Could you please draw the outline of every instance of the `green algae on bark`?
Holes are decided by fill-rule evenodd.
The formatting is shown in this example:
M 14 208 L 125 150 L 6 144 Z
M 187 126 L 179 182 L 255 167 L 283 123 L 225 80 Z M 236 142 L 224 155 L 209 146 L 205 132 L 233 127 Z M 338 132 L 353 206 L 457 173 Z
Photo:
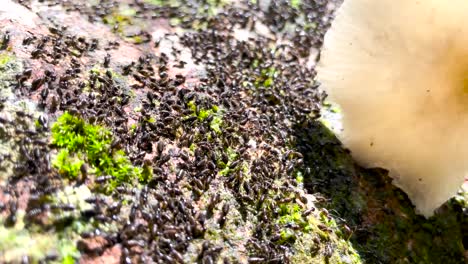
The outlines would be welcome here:
M 29 260 L 34 263 L 50 255 L 56 255 L 58 260 L 63 260 L 62 261 L 63 264 L 68 259 L 74 260 L 80 256 L 79 252 L 76 248 L 71 237 L 67 235 L 72 231 L 69 229 L 65 230 L 59 234 L 53 231 L 46 231 L 35 228 L 26 228 L 25 223 L 20 220 L 24 218 L 24 212 L 18 212 L 18 219 L 20 219 L 14 228 L 7 228 L 0 224 L 0 262 L 5 263 L 14 263 L 18 262 L 27 254 Z M 4 222 L 4 219 L 0 219 L 0 222 Z M 57 261 L 55 263 L 61 263 Z

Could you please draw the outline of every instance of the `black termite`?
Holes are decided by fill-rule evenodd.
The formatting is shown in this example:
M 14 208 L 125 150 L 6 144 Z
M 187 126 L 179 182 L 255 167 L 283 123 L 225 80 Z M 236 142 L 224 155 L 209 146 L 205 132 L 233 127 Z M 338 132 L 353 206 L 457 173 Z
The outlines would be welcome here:
M 220 202 L 220 195 L 219 193 L 215 194 L 217 195 L 211 196 L 211 198 L 209 202 L 206 211 L 207 209 L 208 215 L 211 215 L 213 212 L 213 210 L 216 205 L 216 204 Z
M 112 142 L 110 147 L 112 148 L 110 149 L 117 149 L 121 148 L 121 146 L 122 140 L 119 138 L 115 138 Z
M 102 200 L 104 199 L 98 198 L 100 197 L 92 196 L 94 197 L 87 198 L 86 197 L 85 202 L 92 204 L 98 204 L 104 201 Z
M 31 44 L 32 41 L 35 40 L 36 37 L 32 36 L 31 37 L 27 37 L 23 39 L 22 44 L 23 45 L 27 45 Z
M 174 83 L 174 85 L 178 86 L 184 83 L 185 83 L 186 78 L 183 76 L 179 74 L 178 74 L 174 77 L 176 77 Z
M 104 59 L 103 67 L 104 66 L 106 68 L 108 68 L 110 64 L 111 57 L 110 54 L 107 53 Z
M 171 257 L 172 255 L 176 261 L 180 263 L 184 263 L 184 260 L 182 255 L 177 251 L 173 249 L 172 248 L 170 255 L 171 253 Z
M 72 211 L 76 210 L 76 207 L 74 205 L 70 204 L 59 204 L 61 205 L 57 205 L 56 208 L 64 211 Z
M 49 89 L 46 88 L 42 89 L 42 90 L 40 94 L 42 100 L 45 101 L 47 98 L 49 93 Z
M 123 248 L 121 257 L 120 262 L 123 264 L 131 264 L 132 262 L 132 261 L 130 257 L 130 253 L 128 249 L 127 248 Z
M 183 160 L 186 162 L 188 162 L 190 158 L 189 158 L 188 154 L 184 151 L 180 151 L 182 152 L 179 152 L 179 155 L 182 159 Z
M 10 213 L 9 214 L 5 220 L 4 224 L 6 228 L 7 227 L 13 227 L 16 223 L 17 219 L 16 215 L 17 209 L 17 202 L 13 201 L 10 201 L 9 206 Z
M 169 161 L 171 157 L 169 156 L 171 155 L 162 155 L 159 160 L 158 163 L 160 166 L 167 162 L 168 161 Z
M 4 50 L 7 49 L 8 46 L 10 41 L 10 35 L 8 31 L 6 31 L 4 35 L 2 37 L 2 42 L 0 46 L 0 50 Z
M 184 119 L 183 118 L 183 122 L 188 123 L 190 123 L 196 120 L 197 120 L 197 116 L 190 116 L 188 117 Z
M 88 173 L 88 167 L 85 163 L 81 165 L 80 168 L 81 175 L 81 179 L 82 183 L 87 177 Z
M 21 84 L 25 81 L 31 77 L 32 73 L 32 69 L 30 68 L 26 68 L 22 73 L 16 76 L 17 81 Z
M 46 116 L 41 114 L 38 118 L 38 121 L 40 125 L 44 128 L 47 128 L 48 126 L 48 121 Z
M 45 259 L 44 259 L 46 263 L 50 262 L 55 261 L 59 258 L 58 254 L 54 252 L 49 252 L 45 257 Z
M 111 71 L 107 70 L 106 73 L 106 77 L 110 79 L 112 82 L 112 78 L 113 76 Z
M 134 222 L 136 216 L 137 208 L 134 204 L 131 208 L 130 212 L 129 219 L 131 222 Z
M 37 216 L 41 214 L 43 211 L 43 209 L 41 208 L 36 208 L 29 210 L 26 215 L 28 218 L 32 218 Z
M 129 75 L 132 70 L 132 69 L 134 66 L 134 62 L 131 63 L 131 64 L 124 66 L 123 65 L 122 71 L 123 71 L 122 73 L 124 76 Z
M 45 78 L 44 77 L 40 77 L 36 79 L 31 83 L 31 90 L 34 91 L 35 91 L 41 87 L 45 82 Z
M 202 262 L 204 264 L 212 264 L 214 263 L 213 258 L 209 255 L 207 255 L 203 257 Z
M 34 49 L 31 53 L 31 58 L 35 59 L 39 57 L 43 51 L 42 49 Z
M 168 78 L 168 73 L 165 71 L 161 71 L 159 74 L 160 78 L 163 80 L 164 80 Z
M 174 66 L 174 67 L 179 68 L 184 68 L 187 63 L 186 62 L 181 60 L 182 61 L 180 61 L 175 65 Z
M 97 40 L 99 39 L 93 39 L 95 38 L 91 39 L 91 43 L 89 47 L 89 51 L 93 51 L 98 48 L 99 41 Z

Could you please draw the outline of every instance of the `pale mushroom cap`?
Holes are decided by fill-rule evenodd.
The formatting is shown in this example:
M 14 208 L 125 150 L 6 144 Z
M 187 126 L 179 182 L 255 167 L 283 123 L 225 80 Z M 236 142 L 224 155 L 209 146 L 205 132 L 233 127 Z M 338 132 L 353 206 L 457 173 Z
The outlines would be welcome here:
M 405 191 L 421 213 L 427 216 L 432 215 L 434 210 L 455 194 L 463 182 L 468 168 L 468 0 L 346 0 L 339 10 L 330 30 L 326 35 L 317 77 L 334 102 L 339 104 L 343 111 L 343 130 L 339 137 L 358 162 L 365 166 L 378 166 L 388 169 L 396 184 Z

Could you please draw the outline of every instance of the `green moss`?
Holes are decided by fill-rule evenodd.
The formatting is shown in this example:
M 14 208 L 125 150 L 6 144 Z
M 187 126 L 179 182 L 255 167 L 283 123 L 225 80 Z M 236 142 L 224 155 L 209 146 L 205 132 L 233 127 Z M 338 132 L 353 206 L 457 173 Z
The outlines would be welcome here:
M 172 26 L 174 27 L 180 25 L 182 21 L 180 18 L 174 17 L 175 18 L 171 18 L 169 21 L 171 27 Z
M 230 171 L 231 173 L 231 169 L 230 168 L 226 166 L 226 167 L 218 172 L 218 175 L 222 176 L 226 176 L 229 175 Z
M 143 106 L 139 105 L 137 106 L 132 110 L 135 112 L 141 112 L 142 108 L 142 107 Z
M 295 175 L 296 181 L 301 184 L 303 183 L 304 179 L 302 172 L 298 171 L 297 171 Z
M 98 76 L 102 76 L 106 75 L 107 72 L 110 72 L 111 76 L 113 79 L 117 79 L 117 81 L 123 81 L 123 80 L 125 77 L 119 73 L 118 73 L 113 70 L 109 68 L 103 68 L 101 65 L 97 64 L 96 64 L 89 70 L 89 74 L 93 74 Z M 96 82 L 99 82 L 97 79 Z
M 132 124 L 130 127 L 130 132 L 133 133 L 134 133 L 137 127 L 137 124 Z
M 202 121 L 209 117 L 212 113 L 212 111 L 203 109 L 202 108 L 199 112 L 198 117 L 198 119 Z
M 229 148 L 226 149 L 225 153 L 227 154 L 228 158 L 228 159 L 227 163 L 222 162 L 224 161 L 218 160 L 217 163 L 218 167 L 222 168 L 221 169 L 218 173 L 218 175 L 222 176 L 226 176 L 230 174 L 230 173 L 233 169 L 230 168 L 230 165 L 237 159 L 238 155 L 235 151 L 235 150 L 229 147 Z
M 108 15 L 103 18 L 103 22 L 109 25 L 117 28 L 117 33 L 122 33 L 123 31 L 123 27 L 127 26 L 132 24 L 132 17 L 127 15 L 124 13 L 115 12 L 109 15 Z
M 149 123 L 155 123 L 156 121 L 157 120 L 153 117 L 151 117 L 146 121 Z
M 268 88 L 274 85 L 274 81 L 275 79 L 278 75 L 278 71 L 273 67 L 268 67 L 270 68 L 265 68 L 260 71 L 260 75 L 257 76 L 255 80 L 254 84 L 256 88 L 265 87 L 263 88 Z M 258 61 L 254 61 L 253 65 L 258 65 Z
M 187 106 L 192 112 L 192 116 L 197 116 L 198 121 L 203 121 L 207 119 L 208 117 L 213 116 L 213 118 L 210 122 L 210 128 L 215 132 L 218 134 L 222 134 L 223 117 L 223 113 L 224 111 L 219 107 L 215 105 L 213 106 L 209 109 L 199 109 L 197 113 L 197 107 L 194 100 L 187 102 Z
M 136 44 L 140 44 L 144 42 L 144 39 L 140 36 L 136 35 L 138 36 L 127 37 L 125 38 L 127 41 L 132 42 Z
M 296 8 L 294 9 L 299 9 L 301 5 L 301 0 L 290 0 L 290 3 L 291 7 Z
M 150 165 L 146 164 L 144 164 L 143 168 L 139 176 L 139 181 L 142 182 L 148 182 L 153 176 L 153 169 Z
M 279 210 L 280 208 L 279 212 L 280 218 L 278 219 L 278 223 L 283 224 L 293 223 L 296 224 L 300 225 L 304 227 L 307 223 L 306 222 L 302 217 L 302 212 L 301 207 L 297 204 L 291 204 L 287 203 L 289 204 L 281 204 Z
M 326 210 L 322 210 L 318 211 L 317 208 L 309 208 L 314 212 L 306 215 L 304 213 L 305 207 L 298 202 L 292 201 L 288 202 L 263 204 L 270 210 L 274 210 L 277 212 L 276 225 L 279 229 L 278 238 L 275 243 L 290 247 L 293 253 L 291 257 L 291 263 L 353 263 L 357 264 L 362 263 L 359 255 L 348 240 L 350 236 L 345 237 L 338 226 L 336 222 Z M 303 178 L 303 172 L 298 171 L 292 174 L 298 178 Z M 269 194 L 273 201 L 278 193 L 272 190 Z M 274 186 L 280 186 L 283 184 L 281 180 L 277 180 Z M 291 194 L 284 198 L 295 198 L 295 195 Z
M 76 263 L 76 260 L 80 257 L 80 253 L 73 242 L 67 239 L 61 239 L 58 244 L 58 246 L 59 252 L 62 257 L 62 259 L 61 263 L 64 264 L 69 264 Z
M 39 121 L 40 120 L 35 120 L 34 123 L 35 128 L 37 129 L 41 129 L 42 127 L 42 126 Z
M 210 123 L 210 128 L 218 134 L 221 134 L 222 132 L 221 128 L 223 124 L 223 119 L 221 117 L 217 116 L 216 115 Z
M 273 84 L 274 83 L 272 78 L 268 78 L 264 81 L 263 86 L 266 87 L 271 87 Z
M 122 9 L 121 9 L 119 13 L 121 16 L 128 17 L 134 17 L 137 13 L 136 9 L 132 8 L 124 8 Z
M 70 52 L 73 56 L 78 57 L 79 57 L 83 54 L 77 49 L 71 49 Z
M 237 152 L 233 149 L 229 147 L 226 149 L 226 153 L 228 156 L 229 162 L 227 163 L 232 162 L 239 156 Z
M 197 147 L 196 148 L 196 144 L 192 143 L 189 147 L 190 152 L 193 154 Z
M 220 9 L 227 5 L 230 1 L 231 0 L 206 0 L 207 3 L 209 7 L 207 11 L 208 16 L 214 16 L 218 13 Z
M 308 232 L 312 229 L 309 225 L 307 219 L 302 216 L 302 208 L 298 204 L 294 203 L 283 203 L 285 204 L 280 204 L 279 209 L 279 217 L 276 222 L 283 228 L 280 233 L 281 239 L 277 242 L 281 244 L 288 243 L 294 243 L 298 234 L 298 232 Z M 296 225 L 301 229 L 296 231 L 288 227 L 292 225 Z
M 12 61 L 14 57 L 11 55 L 7 53 L 1 52 L 0 55 L 0 69 L 4 68 L 8 63 Z
M 140 20 L 135 18 L 136 10 L 126 5 L 121 5 L 117 8 L 111 13 L 103 18 L 103 22 L 108 25 L 112 27 L 115 32 L 121 37 L 127 41 L 131 42 L 135 44 L 139 44 L 144 42 L 144 40 L 141 36 L 135 35 L 137 36 L 129 36 L 126 29 L 130 26 L 134 26 L 134 25 L 138 26 L 143 27 L 144 22 Z
M 251 67 L 254 69 L 258 68 L 260 64 L 260 61 L 257 59 L 255 59 L 252 64 Z
M 298 214 L 302 209 L 294 204 L 287 204 L 280 210 L 284 215 L 280 218 L 282 223 L 289 223 L 286 227 L 282 229 L 278 243 L 283 244 L 289 244 L 294 253 L 291 258 L 291 263 L 343 263 L 349 263 L 358 264 L 362 263 L 361 259 L 359 255 L 347 238 L 342 238 L 334 220 L 322 214 L 313 214 L 307 217 Z M 294 223 L 303 229 L 297 229 L 289 228 Z M 329 227 L 325 229 L 324 225 Z
M 75 260 L 72 255 L 68 255 L 64 257 L 62 261 L 62 264 L 74 264 L 75 262 Z
M 53 166 L 58 169 L 59 173 L 60 173 L 70 179 L 76 179 L 80 172 L 80 168 L 84 163 L 85 162 L 74 155 L 70 155 L 69 151 L 66 149 L 62 149 L 59 153 L 56 158 L 53 162 Z
M 54 162 L 54 164 L 63 175 L 72 178 L 76 178 L 79 168 L 85 162 L 91 167 L 96 175 L 110 175 L 115 177 L 109 184 L 109 191 L 124 182 L 132 182 L 134 178 L 143 181 L 147 180 L 148 174 L 148 170 L 142 175 L 143 170 L 132 165 L 122 150 L 116 150 L 111 148 L 111 144 L 113 140 L 111 132 L 102 126 L 88 124 L 82 119 L 66 112 L 52 125 L 52 144 L 61 149 Z
M 193 112 L 196 112 L 197 108 L 194 100 L 190 101 L 187 103 L 188 108 Z
M 280 231 L 280 238 L 277 242 L 277 243 L 282 244 L 290 243 L 295 241 L 296 239 L 296 234 L 293 230 L 289 228 L 286 228 Z

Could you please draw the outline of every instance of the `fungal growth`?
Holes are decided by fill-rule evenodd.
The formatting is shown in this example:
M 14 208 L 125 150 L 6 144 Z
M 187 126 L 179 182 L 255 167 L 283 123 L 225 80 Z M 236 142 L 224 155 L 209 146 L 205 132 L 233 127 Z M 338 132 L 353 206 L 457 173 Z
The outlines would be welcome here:
M 340 8 L 330 30 L 326 35 L 318 69 L 318 79 L 333 101 L 339 104 L 343 111 L 343 129 L 338 136 L 359 163 L 369 167 L 376 166 L 388 169 L 396 184 L 406 192 L 421 214 L 431 216 L 434 210 L 456 193 L 468 170 L 468 88 L 467 84 L 468 62 L 468 27 L 465 20 L 468 9 L 468 2 L 460 0 L 451 1 L 437 0 L 424 1 L 410 0 L 347 0 Z

